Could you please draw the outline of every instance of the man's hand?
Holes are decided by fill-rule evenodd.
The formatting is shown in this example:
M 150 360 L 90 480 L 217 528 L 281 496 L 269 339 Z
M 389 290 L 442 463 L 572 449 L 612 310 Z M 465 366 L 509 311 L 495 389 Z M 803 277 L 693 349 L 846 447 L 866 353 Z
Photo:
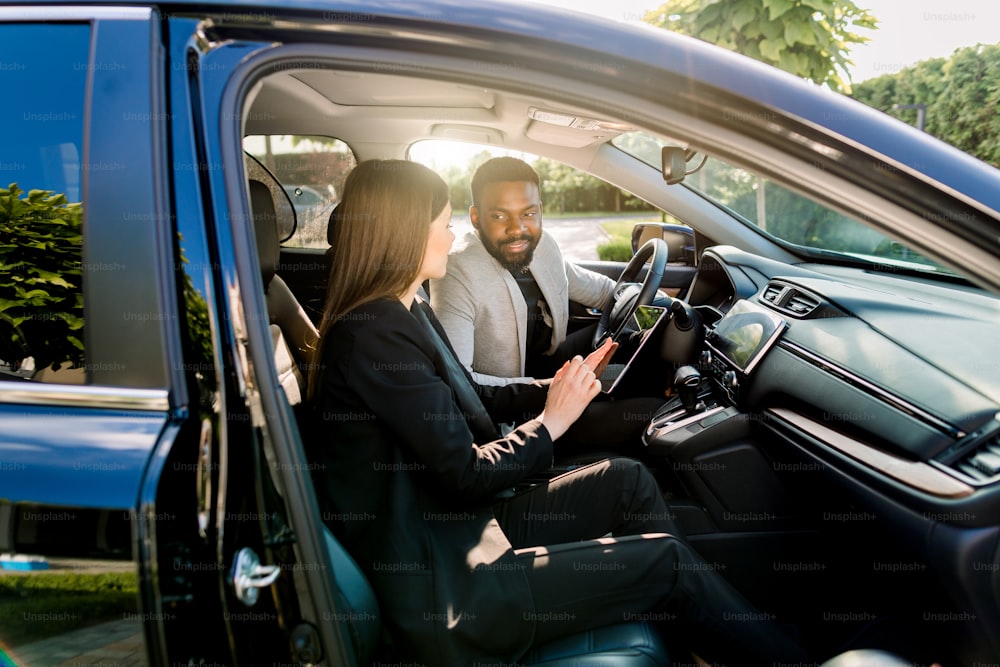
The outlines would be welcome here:
M 618 347 L 618 343 L 613 341 L 610 336 L 605 339 L 601 345 L 587 356 L 583 363 L 592 370 L 596 377 L 600 378 Z

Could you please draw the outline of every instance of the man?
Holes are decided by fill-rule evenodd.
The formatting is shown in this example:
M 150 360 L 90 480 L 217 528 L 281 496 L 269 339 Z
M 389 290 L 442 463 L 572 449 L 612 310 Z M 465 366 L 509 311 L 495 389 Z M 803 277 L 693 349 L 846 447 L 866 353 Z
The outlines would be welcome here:
M 604 307 L 616 284 L 610 278 L 567 262 L 552 237 L 543 234 L 539 176 L 528 164 L 516 158 L 502 157 L 489 160 L 475 172 L 471 184 L 473 203 L 469 214 L 476 233 L 465 236 L 465 247 L 450 256 L 446 277 L 431 282 L 431 304 L 463 364 L 472 370 L 474 379 L 480 384 L 495 385 L 530 381 L 535 377 L 548 377 L 568 358 L 589 352 L 593 330 L 589 328 L 566 337 L 570 301 L 597 308 Z
M 430 282 L 431 304 L 462 364 L 470 370 L 476 382 L 483 385 L 520 384 L 550 377 L 566 359 L 590 353 L 594 327 L 567 334 L 570 301 L 602 309 L 613 291 L 614 280 L 566 261 L 554 240 L 543 233 L 539 175 L 525 162 L 515 158 L 503 157 L 488 160 L 475 172 L 471 184 L 473 203 L 469 213 L 476 233 L 465 236 L 465 247 L 449 255 L 446 277 Z M 639 435 L 663 401 L 660 397 L 593 402 L 565 439 L 575 447 L 632 450 L 632 455 L 641 453 Z

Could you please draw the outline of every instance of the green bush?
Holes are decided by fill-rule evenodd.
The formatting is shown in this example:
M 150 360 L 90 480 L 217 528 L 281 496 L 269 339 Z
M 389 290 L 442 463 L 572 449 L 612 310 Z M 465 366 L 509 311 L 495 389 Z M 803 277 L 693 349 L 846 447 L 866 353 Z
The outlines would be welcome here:
M 58 369 L 64 364 L 79 368 L 84 363 L 82 269 L 82 209 L 80 203 L 68 203 L 65 195 L 43 190 L 31 190 L 26 194 L 14 182 L 6 189 L 0 189 L 0 359 L 16 369 L 27 357 L 33 357 L 37 369 L 51 367 Z
M 606 243 L 599 245 L 597 249 L 599 259 L 603 261 L 615 261 L 626 262 L 631 259 L 633 255 L 631 247 L 631 242 L 628 240 L 614 239 Z
M 1000 90 L 996 83 L 996 73 L 1000 63 L 1000 44 L 970 46 L 956 50 L 950 57 L 930 59 L 894 73 L 865 81 L 854 86 L 853 95 L 856 99 L 912 124 L 916 117 L 916 111 L 909 109 L 892 109 L 893 105 L 923 104 L 927 107 L 925 131 L 988 163 L 1000 167 Z M 913 165 L 924 168 L 928 165 Z
M 137 578 L 134 572 L 66 573 L 44 572 L 0 575 L 0 626 L 3 630 L 3 638 L 6 645 L 16 646 L 36 641 L 100 622 L 122 618 L 127 614 L 137 614 L 138 596 Z

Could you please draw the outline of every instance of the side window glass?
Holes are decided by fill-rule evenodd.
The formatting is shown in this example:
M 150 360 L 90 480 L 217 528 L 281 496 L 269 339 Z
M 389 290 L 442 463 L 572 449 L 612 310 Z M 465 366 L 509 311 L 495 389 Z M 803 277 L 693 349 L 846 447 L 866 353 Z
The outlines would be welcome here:
M 83 135 L 91 33 L 89 24 L 0 24 L 0 90 L 5 91 L 0 110 L 0 264 L 0 381 L 86 382 L 86 359 L 84 346 L 82 177 L 85 173 Z M 138 576 L 131 549 L 132 513 L 109 510 L 0 501 L 0 665 L 113 664 L 144 664 L 143 619 L 138 606 Z M 46 408 L 0 406 L 4 408 L 3 443 L 33 449 L 37 443 L 19 434 L 16 425 L 34 421 L 36 435 L 45 440 Z M 61 457 L 37 465 L 69 466 L 105 465 Z M 34 464 L 6 461 L 4 470 L 11 474 L 30 473 Z
M 551 159 L 490 146 L 443 140 L 423 140 L 410 146 L 409 158 L 434 170 L 449 183 L 453 211 L 452 228 L 459 239 L 473 230 L 468 212 L 471 204 L 471 179 L 477 168 L 492 157 L 511 156 L 526 161 L 539 175 L 543 217 L 543 228 L 558 244 L 565 258 L 575 263 L 598 260 L 626 262 L 632 257 L 631 244 L 632 227 L 639 222 L 675 221 L 646 202 L 592 175 Z
M 251 135 L 244 138 L 244 150 L 266 167 L 282 185 L 295 211 L 296 217 L 296 232 L 282 244 L 288 247 L 311 248 L 327 248 L 327 225 L 331 212 L 338 202 L 344 179 L 357 163 L 353 152 L 343 141 L 329 137 L 293 135 Z
M 85 87 L 88 73 L 89 25 L 0 24 L 0 88 L 6 92 L 0 111 L 0 211 L 0 380 L 27 380 L 76 384 L 86 382 L 86 361 L 84 345 L 83 262 L 83 213 L 81 194 Z

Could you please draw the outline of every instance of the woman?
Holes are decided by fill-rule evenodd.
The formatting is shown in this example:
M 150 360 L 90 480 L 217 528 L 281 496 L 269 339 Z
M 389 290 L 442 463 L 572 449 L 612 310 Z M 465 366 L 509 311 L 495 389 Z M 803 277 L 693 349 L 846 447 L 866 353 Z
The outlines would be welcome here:
M 643 465 L 627 459 L 611 459 L 578 469 L 499 502 L 496 495 L 552 465 L 552 442 L 561 436 L 601 388 L 590 367 L 602 354 L 566 362 L 549 385 L 473 386 L 425 305 L 415 297 L 423 280 L 443 276 L 454 235 L 449 228 L 451 211 L 445 181 L 421 165 L 403 161 L 367 161 L 347 177 L 333 241 L 334 257 L 311 396 L 324 421 L 318 453 L 324 465 L 320 491 L 337 517 L 358 517 L 330 525 L 372 581 L 390 633 L 405 657 L 436 666 L 517 660 L 530 646 L 649 611 L 660 611 L 700 655 L 746 664 L 799 657 L 797 650 L 769 625 L 745 622 L 760 616 L 680 539 L 657 485 Z M 501 438 L 491 424 L 523 418 L 534 410 L 538 414 Z M 616 539 L 596 541 L 610 532 Z

